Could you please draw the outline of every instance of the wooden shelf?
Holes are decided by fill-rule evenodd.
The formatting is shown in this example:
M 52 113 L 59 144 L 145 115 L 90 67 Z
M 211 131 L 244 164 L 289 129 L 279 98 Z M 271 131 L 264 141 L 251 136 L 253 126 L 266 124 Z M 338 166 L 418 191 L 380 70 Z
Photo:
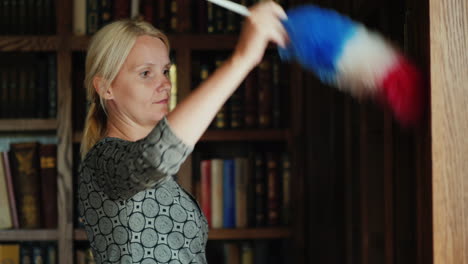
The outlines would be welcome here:
M 208 240 L 231 240 L 264 239 L 279 239 L 288 238 L 292 235 L 290 229 L 281 227 L 282 228 L 258 228 L 236 229 L 210 229 L 208 235 Z M 87 240 L 86 232 L 82 229 L 75 229 L 74 234 L 74 241 L 83 241 Z
M 0 241 L 50 241 L 58 239 L 58 233 L 56 229 L 32 230 L 22 229 L 20 230 L 0 230 Z
M 233 141 L 283 141 L 288 140 L 289 130 L 269 130 L 263 129 L 261 130 L 210 130 L 205 133 L 200 140 L 202 142 L 210 142 Z M 73 142 L 77 143 L 81 142 L 82 138 L 82 132 L 75 132 L 73 136 Z
M 201 140 L 206 142 L 211 141 L 217 142 L 215 141 L 279 141 L 286 140 L 288 136 L 288 130 L 260 129 L 254 129 L 252 130 L 209 130 L 202 136 Z
M 59 46 L 59 37 L 55 36 L 0 36 L 0 51 L 4 52 L 11 51 L 57 51 Z
M 57 129 L 57 119 L 0 119 L 0 131 L 48 131 Z
M 171 46 L 171 49 L 177 50 L 180 49 L 188 48 L 188 47 L 192 50 L 229 50 L 234 48 L 238 39 L 238 35 L 228 35 L 194 34 L 170 34 L 168 35 Z M 74 36 L 71 41 L 71 49 L 75 51 L 85 51 L 87 48 L 90 40 L 90 36 Z
M 208 234 L 208 240 L 232 240 L 243 239 L 241 240 L 248 239 L 276 239 L 287 238 L 291 236 L 291 231 L 287 228 L 249 228 L 245 229 L 211 229 Z

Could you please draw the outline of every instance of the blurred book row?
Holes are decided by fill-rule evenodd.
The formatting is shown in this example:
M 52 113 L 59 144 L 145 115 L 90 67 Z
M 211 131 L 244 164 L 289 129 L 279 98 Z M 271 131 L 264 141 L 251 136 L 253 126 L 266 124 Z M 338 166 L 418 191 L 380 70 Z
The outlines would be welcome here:
M 57 111 L 57 73 L 56 58 L 55 54 L 47 53 L 2 53 L 0 56 L 0 118 L 55 118 Z
M 22 228 L 27 229 L 53 229 L 57 228 L 57 164 L 56 145 L 53 139 L 46 138 L 42 140 L 43 143 L 26 138 L 12 138 L 10 139 L 0 139 L 0 186 L 0 229 Z M 10 144 L 7 142 L 16 142 Z
M 94 34 L 99 29 L 111 21 L 126 18 L 141 19 L 149 22 L 157 28 L 165 32 L 172 33 L 183 33 L 190 32 L 216 34 L 239 32 L 243 18 L 236 14 L 207 1 L 183 0 L 161 0 L 157 1 L 151 0 L 74 0 L 74 35 Z M 262 0 L 237 0 L 237 2 L 245 6 L 250 6 Z M 286 6 L 286 1 L 276 1 L 284 7 Z
M 197 199 L 199 202 L 211 228 L 240 228 L 289 225 L 290 211 L 290 189 L 291 167 L 289 157 L 286 153 L 268 152 L 264 153 L 250 153 L 248 157 L 236 157 L 229 159 L 203 159 L 196 166 L 199 170 L 199 175 L 195 181 Z
M 286 118 L 289 106 L 288 93 L 287 89 L 289 76 L 288 72 L 284 69 L 280 62 L 278 55 L 274 53 L 267 53 L 257 68 L 254 69 L 240 86 L 217 113 L 211 125 L 211 129 L 218 129 L 269 128 L 283 128 L 288 126 Z M 211 73 L 221 66 L 227 55 L 219 52 L 212 53 L 208 52 L 202 52 L 193 54 L 192 69 L 193 69 L 192 82 L 194 88 L 209 77 Z
M 0 263 L 9 264 L 57 264 L 57 251 L 55 243 L 45 242 L 21 242 L 23 243 L 0 244 Z
M 0 35 L 24 35 L 55 34 L 56 17 L 55 10 L 55 0 L 2 0 L 0 3 Z

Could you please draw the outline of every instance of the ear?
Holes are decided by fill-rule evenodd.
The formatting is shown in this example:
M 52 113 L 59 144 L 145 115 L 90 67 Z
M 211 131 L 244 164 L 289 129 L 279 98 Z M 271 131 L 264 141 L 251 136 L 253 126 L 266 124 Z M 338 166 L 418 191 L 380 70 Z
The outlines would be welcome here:
M 98 76 L 95 76 L 93 80 L 93 85 L 96 91 L 99 95 L 101 97 L 106 100 L 108 100 L 113 99 L 112 88 L 113 87 L 109 87 L 106 92 L 105 89 L 105 82 L 103 78 Z

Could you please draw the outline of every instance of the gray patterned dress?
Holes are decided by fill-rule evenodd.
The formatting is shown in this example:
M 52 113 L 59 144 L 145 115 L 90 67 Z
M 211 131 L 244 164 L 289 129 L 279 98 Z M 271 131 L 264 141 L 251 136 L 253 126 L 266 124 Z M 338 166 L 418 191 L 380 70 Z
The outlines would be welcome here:
M 165 118 L 145 138 L 136 142 L 131 142 L 116 138 L 106 138 L 101 140 L 88 152 L 79 169 L 80 179 L 78 188 L 79 212 L 84 221 L 89 241 L 97 263 L 139 263 L 144 264 L 167 263 L 206 263 L 205 250 L 208 228 L 207 222 L 198 204 L 189 193 L 185 192 L 173 178 L 182 163 L 193 150 L 173 134 Z

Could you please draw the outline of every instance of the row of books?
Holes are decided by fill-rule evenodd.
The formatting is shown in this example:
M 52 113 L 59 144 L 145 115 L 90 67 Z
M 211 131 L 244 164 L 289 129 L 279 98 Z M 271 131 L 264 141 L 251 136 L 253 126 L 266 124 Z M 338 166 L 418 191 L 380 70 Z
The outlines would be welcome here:
M 55 9 L 55 0 L 0 0 L 0 35 L 20 35 L 51 34 L 55 33 L 56 18 Z
M 288 106 L 288 93 L 287 89 L 288 73 L 281 64 L 277 54 L 267 53 L 259 66 L 252 71 L 241 85 L 228 100 L 216 115 L 210 127 L 214 129 L 231 129 L 254 128 L 282 128 L 287 126 L 285 119 Z M 194 58 L 192 67 L 194 74 L 192 78 L 194 84 L 202 83 L 211 73 L 223 63 L 225 56 L 218 54 L 213 54 L 198 54 Z
M 201 203 L 201 206 L 211 228 L 241 228 L 285 225 L 289 224 L 290 206 L 290 181 L 291 169 L 288 154 L 268 152 L 264 155 L 260 153 L 252 154 L 250 158 L 238 157 L 231 159 L 214 159 L 202 160 L 199 165 L 200 175 L 197 185 L 196 195 Z
M 57 177 L 56 154 L 56 144 L 41 144 L 37 142 L 12 143 L 8 152 L 0 152 L 0 229 L 20 228 L 31 229 L 36 229 L 41 228 L 52 229 L 57 227 Z
M 57 73 L 56 58 L 55 54 L 45 53 L 2 53 L 0 58 L 0 118 L 55 118 L 57 110 Z
M 25 242 L 23 243 L 0 244 L 0 263 L 11 264 L 57 264 L 57 252 L 55 243 L 45 242 Z
M 275 240 L 257 240 L 255 241 L 244 241 L 234 242 L 230 241 L 221 243 L 210 241 L 207 247 L 207 257 L 208 263 L 231 264 L 264 264 L 289 263 L 287 257 L 284 253 L 286 247 L 284 242 Z
M 230 33 L 235 33 L 240 31 L 241 25 L 243 18 L 233 12 L 229 11 L 210 2 L 205 1 L 183 0 L 162 0 L 158 1 L 150 0 L 74 0 L 74 31 L 75 35 L 93 34 L 99 29 L 111 21 L 126 18 L 142 19 L 149 22 L 159 29 L 165 32 L 191 32 L 215 34 Z M 262 0 L 237 0 L 237 2 L 245 6 L 250 6 Z M 281 0 L 276 1 L 285 8 L 286 1 Z
M 165 32 L 175 32 L 179 31 L 178 18 L 178 5 L 190 3 L 188 0 L 160 0 L 162 1 L 147 0 L 74 0 L 74 35 L 80 35 L 93 34 L 111 21 L 125 18 L 142 19 L 146 20 Z

